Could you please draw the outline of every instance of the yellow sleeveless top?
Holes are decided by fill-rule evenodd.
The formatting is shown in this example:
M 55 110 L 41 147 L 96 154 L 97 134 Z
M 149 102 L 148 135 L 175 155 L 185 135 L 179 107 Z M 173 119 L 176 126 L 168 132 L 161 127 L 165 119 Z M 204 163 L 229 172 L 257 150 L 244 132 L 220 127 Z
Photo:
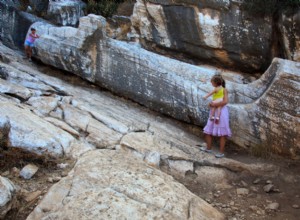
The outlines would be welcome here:
M 213 94 L 212 99 L 215 100 L 221 98 L 225 97 L 224 96 L 224 88 L 222 87 L 219 91 Z

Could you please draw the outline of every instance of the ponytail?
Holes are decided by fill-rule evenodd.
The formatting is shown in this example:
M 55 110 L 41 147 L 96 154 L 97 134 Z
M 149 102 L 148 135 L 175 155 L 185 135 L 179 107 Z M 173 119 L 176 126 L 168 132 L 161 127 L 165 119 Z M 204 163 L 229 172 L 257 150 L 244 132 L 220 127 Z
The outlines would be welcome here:
M 222 87 L 225 88 L 226 88 L 226 83 L 222 76 L 221 75 L 222 81 Z

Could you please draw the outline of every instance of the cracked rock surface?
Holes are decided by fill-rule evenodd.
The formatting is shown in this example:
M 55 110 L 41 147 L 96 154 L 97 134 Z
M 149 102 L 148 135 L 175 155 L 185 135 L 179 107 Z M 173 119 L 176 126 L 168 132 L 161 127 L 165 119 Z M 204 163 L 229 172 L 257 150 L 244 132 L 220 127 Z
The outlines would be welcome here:
M 218 160 L 211 154 L 201 153 L 196 145 L 203 144 L 203 140 L 198 135 L 202 133 L 199 127 L 182 123 L 152 112 L 136 104 L 113 95 L 81 80 L 72 78 L 69 73 L 63 73 L 44 66 L 28 63 L 17 53 L 1 45 L 0 57 L 6 57 L 0 61 L 0 76 L 4 85 L 0 94 L 0 129 L 3 135 L 7 135 L 7 147 L 22 148 L 35 153 L 52 155 L 56 157 L 71 157 L 78 161 L 68 174 L 62 175 L 46 194 L 28 217 L 28 219 L 126 219 L 153 219 L 157 218 L 170 219 L 225 219 L 225 213 L 221 212 L 179 183 L 177 178 L 194 178 L 198 185 L 204 184 L 221 189 L 232 188 L 231 183 L 241 173 L 246 173 L 252 176 L 264 176 L 272 179 L 278 175 L 280 171 L 276 165 L 261 163 L 243 163 L 233 159 L 225 158 Z M 7 85 L 14 89 L 4 90 Z

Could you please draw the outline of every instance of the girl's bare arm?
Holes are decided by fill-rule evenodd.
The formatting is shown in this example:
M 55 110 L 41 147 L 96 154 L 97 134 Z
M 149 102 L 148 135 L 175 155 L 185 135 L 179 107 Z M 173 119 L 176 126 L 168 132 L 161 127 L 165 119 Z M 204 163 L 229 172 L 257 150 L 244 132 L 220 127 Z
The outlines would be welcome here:
M 202 98 L 206 99 L 212 95 L 216 92 L 216 89 L 215 89 L 209 93 L 205 96 Z

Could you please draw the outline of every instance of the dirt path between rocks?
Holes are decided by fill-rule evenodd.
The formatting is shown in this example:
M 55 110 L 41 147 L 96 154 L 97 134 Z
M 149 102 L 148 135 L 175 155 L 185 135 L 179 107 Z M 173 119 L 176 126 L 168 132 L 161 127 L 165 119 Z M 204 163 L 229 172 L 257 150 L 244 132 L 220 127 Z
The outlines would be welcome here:
M 260 220 L 298 220 L 300 213 L 300 162 L 281 158 L 275 158 L 263 159 L 252 156 L 245 152 L 240 152 L 236 153 L 235 151 L 227 153 L 227 157 L 228 157 L 241 162 L 254 164 L 257 163 L 266 162 L 280 167 L 280 171 L 278 176 L 274 178 L 270 178 L 261 176 L 254 176 L 246 172 L 239 173 L 236 179 L 229 182 L 229 186 L 225 189 L 218 189 L 218 187 L 213 188 L 209 185 L 200 183 L 194 180 L 193 175 L 191 175 L 187 178 L 178 180 L 182 183 L 191 191 L 211 204 L 227 216 L 229 220 L 238 220 L 242 219 L 249 220 L 255 219 Z M 264 187 L 269 184 L 273 184 L 274 188 L 271 192 L 265 192 Z M 238 195 L 238 191 L 242 189 L 247 189 L 246 193 Z
M 43 196 L 54 183 L 59 181 L 63 177 L 67 175 L 74 165 L 74 161 L 67 158 L 55 158 L 43 155 L 41 156 L 27 152 L 18 148 L 0 148 L 0 174 L 13 182 L 16 187 L 17 193 L 13 201 L 12 208 L 6 216 L 5 219 L 10 220 L 15 220 L 26 219 L 27 217 L 42 198 Z M 19 177 L 19 173 L 22 168 L 28 164 L 35 164 L 39 169 L 37 173 L 32 178 L 28 180 Z M 60 164 L 67 164 L 66 168 L 62 169 Z

